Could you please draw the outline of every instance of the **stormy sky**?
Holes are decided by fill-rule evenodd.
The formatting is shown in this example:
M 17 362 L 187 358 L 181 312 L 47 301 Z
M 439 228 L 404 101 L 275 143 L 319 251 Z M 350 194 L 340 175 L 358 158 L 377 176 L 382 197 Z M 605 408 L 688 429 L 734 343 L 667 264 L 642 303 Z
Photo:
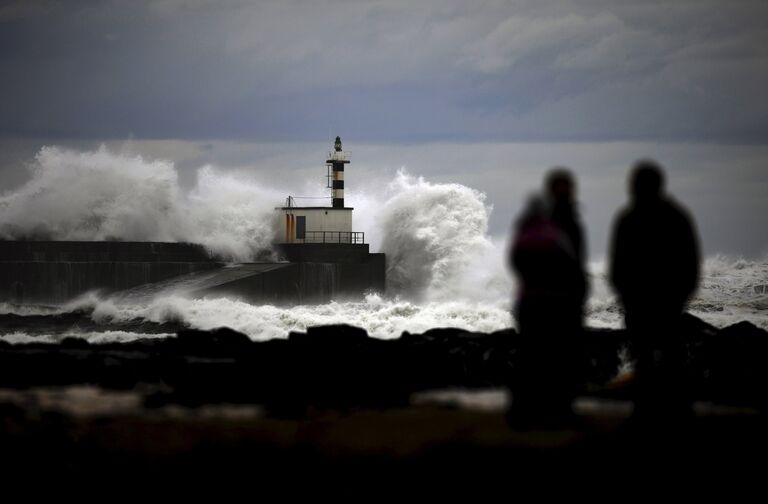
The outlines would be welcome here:
M 186 181 L 202 163 L 215 163 L 223 168 L 281 173 L 289 166 L 306 176 L 313 156 L 322 154 L 328 134 L 342 134 L 363 176 L 403 167 L 436 181 L 460 182 L 485 191 L 494 207 L 490 231 L 504 235 L 525 193 L 537 186 L 544 171 L 553 164 L 571 166 L 580 177 L 583 203 L 594 254 L 602 253 L 611 214 L 624 199 L 624 175 L 636 157 L 655 157 L 670 170 L 671 188 L 696 212 L 707 251 L 758 255 L 768 251 L 768 233 L 762 219 L 768 210 L 768 28 L 768 1 L 510 1 L 396 0 L 236 1 L 182 0 L 128 1 L 25 1 L 0 3 L 0 188 L 11 190 L 28 176 L 23 168 L 43 144 L 86 148 L 102 143 L 131 146 L 143 154 L 174 160 Z

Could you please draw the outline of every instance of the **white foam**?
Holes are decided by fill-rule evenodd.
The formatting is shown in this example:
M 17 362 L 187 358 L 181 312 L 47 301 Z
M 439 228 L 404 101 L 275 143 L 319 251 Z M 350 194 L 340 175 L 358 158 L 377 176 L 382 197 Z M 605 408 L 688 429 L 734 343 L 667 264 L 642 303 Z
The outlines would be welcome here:
M 720 328 L 743 320 L 749 321 L 762 328 L 768 330 L 768 257 L 755 260 L 717 255 L 705 260 L 702 269 L 702 275 L 697 292 L 691 300 L 688 308 L 691 313 L 709 323 Z M 621 327 L 623 323 L 622 315 L 618 309 L 616 296 L 608 286 L 603 262 L 596 262 L 590 265 L 592 280 L 592 290 L 588 305 L 588 322 L 595 327 Z M 664 285 L 659 285 L 659 289 L 663 289 Z
M 511 321 L 507 303 L 428 302 L 416 303 L 401 299 L 383 299 L 376 295 L 372 295 L 360 302 L 333 302 L 325 304 L 284 307 L 269 305 L 254 305 L 237 299 L 219 298 L 189 299 L 177 296 L 162 297 L 145 306 L 114 304 L 109 300 L 95 306 L 92 317 L 100 322 L 121 322 L 138 319 L 161 323 L 182 321 L 194 328 L 209 329 L 226 326 L 245 333 L 255 340 L 263 340 L 286 337 L 290 331 L 303 331 L 312 326 L 344 323 L 366 328 L 371 336 L 386 339 L 399 337 L 403 331 L 422 332 L 435 327 L 455 327 L 475 331 L 489 332 L 509 327 Z M 109 313 L 109 318 L 103 318 L 103 313 Z
M 131 342 L 139 339 L 160 338 L 166 338 L 176 335 L 171 333 L 141 333 L 126 331 L 79 331 L 75 329 L 63 333 L 53 334 L 30 334 L 23 331 L 17 331 L 5 334 L 0 334 L 0 340 L 13 344 L 44 343 L 59 343 L 67 338 L 80 338 L 94 344 L 121 342 Z

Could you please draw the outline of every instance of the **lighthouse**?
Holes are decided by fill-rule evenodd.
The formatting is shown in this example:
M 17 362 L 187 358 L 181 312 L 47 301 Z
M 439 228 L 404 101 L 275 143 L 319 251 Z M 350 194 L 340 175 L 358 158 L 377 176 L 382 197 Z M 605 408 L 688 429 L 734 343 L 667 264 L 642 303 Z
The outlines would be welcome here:
M 329 170 L 329 185 L 332 191 L 332 208 L 344 208 L 344 169 L 345 165 L 350 163 L 349 155 L 343 151 L 342 144 L 340 136 L 337 136 L 334 145 L 334 150 L 330 152 L 326 163 Z
M 353 208 L 345 206 L 345 169 L 350 163 L 350 153 L 343 150 L 341 138 L 337 136 L 326 157 L 326 184 L 331 194 L 320 199 L 331 200 L 324 206 L 301 206 L 296 203 L 303 198 L 290 196 L 286 198 L 285 206 L 277 208 L 281 224 L 275 249 L 280 260 L 299 264 L 297 271 L 302 275 L 289 285 L 309 291 L 313 285 L 333 286 L 329 291 L 331 297 L 344 296 L 353 297 L 369 291 L 386 292 L 386 259 L 383 253 L 371 253 L 363 231 L 353 231 Z
M 344 191 L 345 177 L 345 166 L 350 164 L 350 153 L 343 150 L 341 138 L 337 136 L 332 148 L 328 153 L 326 161 L 326 170 L 327 186 L 330 190 L 330 206 L 300 206 L 296 203 L 299 198 L 291 196 L 287 197 L 285 206 L 277 209 L 283 213 L 280 236 L 280 244 L 332 244 L 361 245 L 365 244 L 364 232 L 353 231 L 352 222 L 353 207 L 345 207 Z
M 325 302 L 336 299 L 359 299 L 371 292 L 386 293 L 386 256 L 382 253 L 371 253 L 363 232 L 353 231 L 352 208 L 344 206 L 345 167 L 350 164 L 349 153 L 343 150 L 339 136 L 325 158 L 328 194 L 322 206 L 300 206 L 295 203 L 303 198 L 288 196 L 285 205 L 275 208 L 272 247 L 268 254 L 260 254 L 253 262 L 231 263 L 231 258 L 212 255 L 202 245 L 182 243 L 99 241 L 80 242 L 72 241 L 0 240 L 0 301 L 23 303 L 61 304 L 92 290 L 102 290 L 127 302 L 136 303 L 160 294 L 182 291 L 190 297 L 226 295 L 256 303 L 301 304 Z

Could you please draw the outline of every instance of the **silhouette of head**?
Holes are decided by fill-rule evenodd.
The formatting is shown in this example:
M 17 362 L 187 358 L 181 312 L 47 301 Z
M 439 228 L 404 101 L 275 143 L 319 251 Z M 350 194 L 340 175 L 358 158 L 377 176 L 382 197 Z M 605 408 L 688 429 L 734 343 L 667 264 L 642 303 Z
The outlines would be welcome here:
M 567 168 L 555 167 L 548 174 L 545 181 L 545 189 L 548 197 L 554 204 L 570 204 L 573 202 L 575 193 L 575 182 L 572 173 Z
M 641 160 L 635 164 L 630 177 L 630 190 L 632 198 L 637 202 L 642 203 L 658 200 L 662 196 L 664 188 L 664 175 L 660 166 L 655 162 L 651 160 Z
M 522 213 L 516 223 L 517 227 L 520 228 L 533 221 L 546 218 L 547 212 L 547 208 L 543 199 L 539 195 L 533 194 L 528 197 L 526 205 Z

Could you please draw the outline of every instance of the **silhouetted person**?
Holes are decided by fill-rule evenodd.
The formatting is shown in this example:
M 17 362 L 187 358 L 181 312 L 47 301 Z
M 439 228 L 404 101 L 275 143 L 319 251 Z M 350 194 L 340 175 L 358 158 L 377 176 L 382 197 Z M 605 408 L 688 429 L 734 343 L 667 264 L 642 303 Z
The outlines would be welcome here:
M 665 193 L 664 178 L 661 168 L 651 160 L 638 162 L 630 176 L 629 187 L 631 202 L 616 218 L 610 249 L 610 280 L 616 290 L 625 309 L 625 323 L 631 338 L 637 363 L 638 395 L 635 407 L 640 416 L 648 413 L 667 412 L 690 413 L 690 403 L 685 393 L 683 374 L 684 347 L 681 336 L 680 321 L 686 303 L 697 287 L 700 263 L 698 239 L 693 219 L 686 210 Z
M 576 208 L 575 197 L 575 182 L 571 173 L 563 168 L 555 168 L 547 175 L 545 184 L 546 195 L 550 209 L 550 218 L 557 227 L 565 233 L 570 241 L 577 260 L 582 269 L 585 269 L 586 249 L 583 228 Z
M 521 346 L 513 388 L 512 420 L 529 419 L 535 423 L 565 418 L 571 415 L 571 403 L 578 380 L 578 341 L 582 328 L 583 306 L 587 290 L 587 284 L 584 266 L 585 248 L 582 228 L 575 206 L 575 185 L 571 174 L 563 169 L 555 169 L 546 178 L 544 197 L 532 197 L 517 222 L 509 260 L 518 281 L 518 288 L 514 311 L 521 337 Z

